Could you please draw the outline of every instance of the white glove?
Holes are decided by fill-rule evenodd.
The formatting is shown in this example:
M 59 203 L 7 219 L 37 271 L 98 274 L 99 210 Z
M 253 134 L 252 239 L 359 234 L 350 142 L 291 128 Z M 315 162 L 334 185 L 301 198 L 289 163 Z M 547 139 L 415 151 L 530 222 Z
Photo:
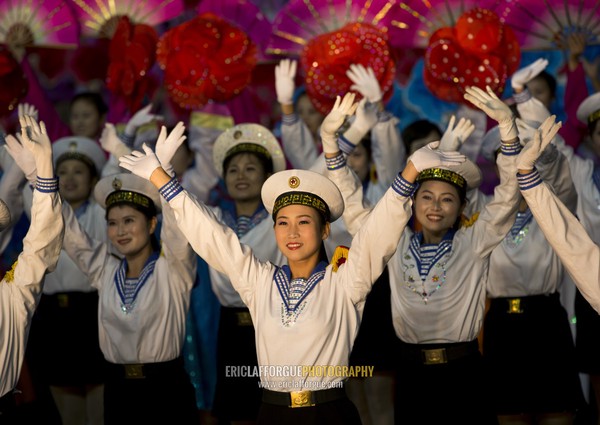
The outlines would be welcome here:
M 355 120 L 344 134 L 344 137 L 351 143 L 356 146 L 363 138 L 378 122 L 377 111 L 377 105 L 372 103 L 368 103 L 366 98 L 364 98 L 358 103 L 358 107 L 356 110 Z
M 118 137 L 116 130 L 113 124 L 109 123 L 106 123 L 101 135 L 100 139 L 100 143 L 103 149 L 111 154 L 116 158 L 120 158 L 120 157 L 131 153 L 131 149 Z
M 47 133 L 44 122 L 40 121 L 39 123 L 31 116 L 25 115 L 19 118 L 21 126 L 21 141 L 23 145 L 32 155 L 34 159 L 36 168 L 37 176 L 42 178 L 49 179 L 54 178 L 54 174 L 52 152 L 51 142 Z
M 155 146 L 156 155 L 164 170 L 172 177 L 174 177 L 174 173 L 173 168 L 170 162 L 181 144 L 186 140 L 186 136 L 184 136 L 185 128 L 183 122 L 179 122 L 167 137 L 167 131 L 165 126 L 162 126 L 160 133 Z
M 34 106 L 28 103 L 19 103 L 18 106 L 18 116 L 21 117 L 27 115 L 33 117 L 37 122 L 39 114 L 37 108 Z
M 538 75 L 546 68 L 548 64 L 548 59 L 540 58 L 526 67 L 520 69 L 513 74 L 511 80 L 511 85 L 514 91 L 519 91 L 523 90 L 526 84 L 533 79 Z
M 486 92 L 476 86 L 466 87 L 466 92 L 463 97 L 472 103 L 484 112 L 491 118 L 498 122 L 498 125 L 502 142 L 511 142 L 518 137 L 518 134 L 513 114 L 509 107 L 503 101 L 499 99 L 490 87 L 486 85 Z
M 150 104 L 137 111 L 130 119 L 126 125 L 125 130 L 125 134 L 130 137 L 134 137 L 136 133 L 138 128 L 146 124 L 155 120 L 163 121 L 163 116 L 150 113 L 150 111 L 153 105 Z
M 441 166 L 445 166 L 447 167 L 465 162 L 466 157 L 458 152 L 454 151 L 443 151 L 439 150 L 440 141 L 436 141 L 430 143 L 414 152 L 408 159 L 419 173 L 424 170 Z
M 297 62 L 289 59 L 283 59 L 275 68 L 275 85 L 278 102 L 283 105 L 291 105 L 295 88 L 294 80 L 297 68 Z
M 22 170 L 25 175 L 27 180 L 30 184 L 35 185 L 36 181 L 36 167 L 35 160 L 31 152 L 24 148 L 23 144 L 12 135 L 7 135 L 5 149 L 13 159 L 17 166 Z M 20 134 L 16 136 L 20 139 Z
M 452 115 L 449 121 L 447 128 L 440 141 L 439 149 L 443 151 L 457 151 L 467 138 L 472 134 L 475 129 L 475 126 L 469 119 L 461 118 L 456 126 L 454 126 L 456 116 Z
M 536 161 L 546 147 L 552 140 L 562 126 L 561 122 L 555 123 L 556 116 L 553 115 L 546 119 L 537 130 L 532 141 L 526 144 L 520 153 L 517 158 L 517 170 L 533 170 Z
M 382 93 L 381 88 L 372 68 L 366 68 L 360 64 L 351 64 L 350 69 L 346 73 L 347 77 L 355 84 L 350 87 L 351 90 L 356 90 L 371 103 L 378 103 L 382 98 Z
M 151 148 L 144 144 L 142 146 L 144 153 L 137 151 L 133 151 L 131 154 L 120 157 L 119 162 L 119 166 L 130 171 L 134 174 L 145 179 L 150 180 L 151 174 L 157 169 L 162 167 L 156 155 Z
M 332 109 L 322 122 L 320 130 L 321 139 L 324 153 L 337 153 L 339 150 L 336 132 L 344 122 L 347 116 L 354 114 L 359 103 L 354 103 L 355 93 L 345 93 L 343 100 L 338 95 Z

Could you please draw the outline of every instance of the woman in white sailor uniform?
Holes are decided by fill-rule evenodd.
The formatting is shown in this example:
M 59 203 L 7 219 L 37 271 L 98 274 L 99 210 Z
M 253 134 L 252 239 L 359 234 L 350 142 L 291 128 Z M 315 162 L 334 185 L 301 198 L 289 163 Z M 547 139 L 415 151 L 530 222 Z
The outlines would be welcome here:
M 62 243 L 64 226 L 61 211 L 61 202 L 58 193 L 58 180 L 55 176 L 52 161 L 52 148 L 43 123 L 38 126 L 37 122 L 27 115 L 21 118 L 23 145 L 32 153 L 37 171 L 37 178 L 33 198 L 31 214 L 31 224 L 23 243 L 23 250 L 11 270 L 7 272 L 0 283 L 0 383 L 0 423 L 5 424 L 14 424 L 16 420 L 14 413 L 15 404 L 13 391 L 19 378 L 32 317 L 41 295 L 44 275 L 53 269 L 58 261 Z M 7 227 L 10 221 L 8 209 L 4 203 L 0 201 L 0 229 Z
M 477 187 L 481 180 L 481 171 L 470 161 L 448 167 L 431 167 L 421 171 L 416 179 L 420 186 L 414 197 L 414 214 L 423 228 L 417 234 L 407 227 L 404 231 L 396 252 L 388 264 L 390 278 L 392 311 L 396 334 L 401 341 L 396 364 L 397 369 L 395 415 L 395 423 L 437 424 L 441 423 L 484 424 L 497 422 L 486 392 L 482 361 L 477 340 L 481 328 L 485 306 L 485 289 L 490 253 L 502 240 L 510 228 L 518 205 L 515 159 L 520 148 L 513 116 L 509 108 L 488 89 L 469 88 L 464 97 L 500 123 L 503 148 L 498 160 L 501 182 L 495 191 L 494 199 L 486 206 L 475 223 L 460 227 L 460 217 L 466 203 L 466 191 Z M 341 188 L 346 204 L 344 218 L 352 234 L 370 218 L 369 211 L 363 207 L 360 187 L 346 169 L 330 172 L 331 179 Z
M 521 198 L 516 218 L 507 236 L 493 251 L 490 257 L 487 291 L 490 305 L 484 319 L 483 354 L 494 407 L 501 423 L 539 423 L 550 418 L 554 423 L 571 424 L 576 411 L 583 406 L 584 401 L 576 365 L 575 350 L 567 312 L 561 303 L 560 294 L 563 290 L 564 268 L 560 260 L 548 243 L 525 200 Z M 537 163 L 541 173 L 546 176 L 558 196 L 575 211 L 575 194 L 567 160 L 553 144 L 549 144 Z M 542 127 L 519 132 L 521 140 L 529 140 L 528 131 L 538 134 L 550 128 L 555 120 L 550 120 Z M 501 147 L 496 134 L 495 140 L 484 137 L 483 152 L 492 152 Z M 505 378 L 514 375 L 517 382 Z
M 213 162 L 217 171 L 223 178 L 229 195 L 234 202 L 233 209 L 214 207 L 213 211 L 217 219 L 234 231 L 242 243 L 251 247 L 255 256 L 263 261 L 269 261 L 276 265 L 284 265 L 284 255 L 279 251 L 272 229 L 272 222 L 260 198 L 262 186 L 268 177 L 285 168 L 285 159 L 279 144 L 270 131 L 261 125 L 248 123 L 236 125 L 222 133 L 214 142 L 213 153 Z M 234 424 L 238 421 L 255 421 L 259 410 L 262 392 L 259 386 L 259 376 L 235 376 L 226 373 L 233 366 L 243 366 L 252 370 L 257 366 L 254 326 L 248 309 L 226 275 L 211 267 L 209 271 L 212 288 L 221 304 L 217 352 L 217 381 L 213 406 L 213 413 L 218 419 L 230 421 Z
M 30 338 L 31 367 L 39 371 L 44 382 L 48 384 L 64 424 L 103 424 L 103 371 L 105 361 L 99 346 L 98 327 L 98 293 L 86 276 L 63 249 L 55 271 L 46 276 L 42 298 L 33 320 Z M 105 211 L 90 197 L 106 160 L 104 152 L 96 142 L 88 138 L 72 136 L 60 139 L 53 143 L 53 155 L 56 173 L 60 181 L 59 192 L 64 202 L 69 204 L 81 226 L 91 238 L 106 242 L 106 230 Z M 25 210 L 29 214 L 31 203 L 31 191 L 27 187 L 24 193 Z
M 100 346 L 106 360 L 104 402 L 106 424 L 157 423 L 191 424 L 197 422 L 194 393 L 184 368 L 181 357 L 189 299 L 195 277 L 196 257 L 186 240 L 176 226 L 173 212 L 166 203 L 161 204 L 157 191 L 147 182 L 132 174 L 118 174 L 102 178 L 95 187 L 94 198 L 106 211 L 108 238 L 118 252 L 118 256 L 112 254 L 108 243 L 92 239 L 76 220 L 73 210 L 68 205 L 63 209 L 66 230 L 64 248 L 99 292 L 99 328 Z M 162 211 L 163 219 L 161 229 L 161 247 L 153 234 L 157 225 L 157 214 Z M 171 133 L 168 140 L 183 138 L 183 124 L 179 124 Z M 167 138 L 164 126 L 157 142 L 157 150 L 163 147 Z M 174 151 L 162 149 L 163 161 L 168 165 Z
M 322 242 L 329 234 L 329 224 L 343 213 L 343 200 L 335 185 L 324 176 L 306 170 L 289 170 L 276 173 L 265 182 L 262 191 L 263 203 L 275 221 L 274 228 L 278 246 L 287 259 L 288 265 L 281 267 L 258 260 L 231 229 L 218 222 L 208 208 L 191 197 L 160 168 L 161 164 L 155 155 L 121 157 L 120 165 L 151 180 L 175 211 L 179 225 L 198 254 L 212 266 L 226 274 L 250 310 L 255 329 L 259 364 L 262 368 L 261 383 L 265 389 L 258 424 L 359 424 L 360 420 L 356 409 L 346 397 L 341 374 L 304 374 L 301 367 L 328 366 L 347 366 L 349 354 L 361 319 L 364 302 L 373 282 L 382 271 L 388 258 L 393 254 L 402 230 L 410 214 L 410 193 L 414 186 L 400 175 L 375 208 L 371 216 L 355 237 L 347 261 L 336 269 L 322 260 Z M 328 117 L 341 125 L 346 115 L 354 111 L 353 95 L 347 95 L 342 102 L 338 102 Z M 436 164 L 442 163 L 438 154 L 424 155 Z M 332 133 L 333 149 L 337 150 L 336 135 Z M 333 152 L 329 146 L 325 152 Z

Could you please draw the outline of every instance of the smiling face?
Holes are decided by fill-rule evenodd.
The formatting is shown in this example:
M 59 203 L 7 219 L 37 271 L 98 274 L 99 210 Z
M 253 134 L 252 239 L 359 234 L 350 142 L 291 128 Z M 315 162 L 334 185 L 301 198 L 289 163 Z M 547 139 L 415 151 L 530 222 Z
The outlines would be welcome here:
M 129 260 L 136 257 L 145 255 L 149 256 L 152 252 L 151 237 L 156 227 L 157 221 L 156 216 L 149 220 L 143 213 L 128 205 L 115 205 L 108 210 L 107 219 L 107 229 L 109 239 L 119 252 Z
M 256 155 L 249 153 L 241 153 L 234 156 L 230 159 L 224 172 L 224 178 L 228 193 L 234 201 L 240 201 L 247 202 L 260 201 L 262 185 L 269 176 L 265 171 L 263 165 Z
M 422 182 L 415 196 L 414 204 L 415 216 L 422 225 L 424 239 L 425 243 L 439 243 L 448 230 L 452 228 L 464 208 L 456 188 L 450 184 L 439 180 L 430 180 Z
M 277 214 L 274 227 L 277 244 L 280 250 L 288 260 L 291 268 L 294 263 L 303 264 L 307 264 L 310 272 L 318 262 L 320 249 L 322 241 L 328 237 L 329 233 L 329 223 L 322 224 L 321 218 L 316 209 L 302 205 L 290 205 L 281 209 Z
M 85 202 L 89 197 L 92 189 L 97 179 L 93 176 L 89 166 L 83 162 L 77 159 L 67 159 L 60 161 L 56 170 L 56 174 L 59 178 L 59 192 L 62 198 L 71 205 L 72 208 L 75 209 Z

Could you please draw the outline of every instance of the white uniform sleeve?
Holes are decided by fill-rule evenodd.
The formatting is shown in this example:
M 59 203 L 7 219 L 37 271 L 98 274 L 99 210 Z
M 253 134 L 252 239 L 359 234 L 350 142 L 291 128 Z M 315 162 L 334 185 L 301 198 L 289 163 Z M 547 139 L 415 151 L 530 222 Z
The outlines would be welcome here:
M 339 189 L 344 200 L 345 207 L 342 218 L 350 235 L 354 236 L 364 224 L 372 210 L 364 196 L 363 191 L 363 187 L 358 177 L 347 165 L 336 170 L 328 170 L 327 176 L 334 182 Z
M 281 133 L 282 144 L 286 157 L 294 169 L 310 169 L 317 160 L 319 155 L 312 136 L 306 124 L 300 118 L 296 113 L 282 116 Z
M 179 228 L 186 237 L 195 252 L 207 262 L 209 266 L 226 275 L 246 305 L 251 305 L 257 284 L 261 282 L 271 282 L 276 268 L 272 264 L 260 262 L 252 253 L 251 249 L 246 245 L 241 244 L 236 234 L 227 226 L 219 222 L 212 211 L 205 205 L 199 202 L 185 191 L 178 192 L 177 184 L 174 182 L 174 195 L 168 198 L 169 204 L 174 212 Z M 161 188 L 161 193 L 165 194 L 164 189 L 172 183 Z
M 0 253 L 4 252 L 10 241 L 12 236 L 12 229 L 23 213 L 24 206 L 23 201 L 23 188 L 26 182 L 24 174 L 16 164 L 12 164 L 9 168 L 5 170 L 0 181 L 0 197 L 5 203 L 9 210 L 11 218 L 11 226 L 0 233 Z
M 385 111 L 378 114 L 378 121 L 375 126 L 371 129 L 371 149 L 372 157 L 377 173 L 378 183 L 386 187 L 390 186 L 399 172 L 403 169 L 406 163 L 406 150 L 397 126 L 399 120 L 389 112 Z
M 567 206 L 571 212 L 575 213 L 577 206 L 577 194 L 571 174 L 570 167 L 566 157 L 558 149 L 554 144 L 549 144 L 535 164 L 543 180 L 551 186 L 561 202 Z
M 583 227 L 564 205 L 560 202 L 558 198 L 538 176 L 530 176 L 528 182 L 524 183 L 523 176 L 520 176 L 521 192 L 526 200 L 538 224 L 542 230 L 546 238 L 557 254 L 582 294 L 596 311 L 600 313 L 600 249 L 590 238 Z
M 348 255 L 348 260 L 339 268 L 338 273 L 342 273 L 342 277 L 350 297 L 355 304 L 364 301 L 376 279 L 380 276 L 389 260 L 396 251 L 400 242 L 401 237 L 406 225 L 412 214 L 412 199 L 406 185 L 402 188 L 402 179 L 398 177 L 393 184 L 370 212 L 354 237 Z
M 177 281 L 194 283 L 196 272 L 196 255 L 177 225 L 174 213 L 168 203 L 161 198 L 163 220 L 161 228 L 161 239 L 162 251 L 169 266 L 169 270 L 175 270 L 177 275 L 188 277 Z
M 506 155 L 502 153 L 498 155 L 497 161 L 500 177 L 500 184 L 495 188 L 493 197 L 480 214 L 476 222 L 472 227 L 471 242 L 471 246 L 473 253 L 481 258 L 489 256 L 491 252 L 505 237 L 514 223 L 519 203 L 519 198 L 518 187 L 516 177 L 516 161 L 517 155 Z
M 108 244 L 91 238 L 81 226 L 76 218 L 70 205 L 66 201 L 63 205 L 62 212 L 65 223 L 65 235 L 63 248 L 80 269 L 88 278 L 93 287 L 100 289 L 104 279 L 100 278 L 107 270 L 107 265 L 111 262 L 119 262 L 121 261 L 111 255 Z

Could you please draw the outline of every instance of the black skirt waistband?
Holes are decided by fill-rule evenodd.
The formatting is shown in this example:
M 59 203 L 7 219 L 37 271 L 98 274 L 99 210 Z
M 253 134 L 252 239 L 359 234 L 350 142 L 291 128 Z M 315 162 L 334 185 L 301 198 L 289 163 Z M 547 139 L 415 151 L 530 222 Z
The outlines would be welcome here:
M 182 358 L 179 357 L 170 361 L 153 363 L 135 364 L 117 364 L 107 362 L 106 369 L 109 376 L 119 379 L 141 379 L 152 378 L 167 375 L 179 371 L 184 367 Z
M 344 388 L 332 388 L 323 390 L 315 391 L 280 392 L 263 389 L 262 401 L 265 403 L 281 406 L 286 406 L 291 408 L 304 407 L 309 407 L 341 399 L 346 397 L 346 393 Z
M 535 310 L 558 304 L 560 304 L 560 296 L 557 292 L 550 294 L 535 295 L 519 297 L 505 297 L 493 298 L 491 299 L 490 308 L 497 309 L 501 311 L 505 311 L 510 314 L 522 314 L 530 310 Z
M 401 341 L 399 345 L 400 356 L 403 361 L 415 364 L 429 365 L 444 364 L 470 356 L 479 354 L 479 348 L 477 339 L 472 341 L 466 342 L 439 344 L 410 344 Z

